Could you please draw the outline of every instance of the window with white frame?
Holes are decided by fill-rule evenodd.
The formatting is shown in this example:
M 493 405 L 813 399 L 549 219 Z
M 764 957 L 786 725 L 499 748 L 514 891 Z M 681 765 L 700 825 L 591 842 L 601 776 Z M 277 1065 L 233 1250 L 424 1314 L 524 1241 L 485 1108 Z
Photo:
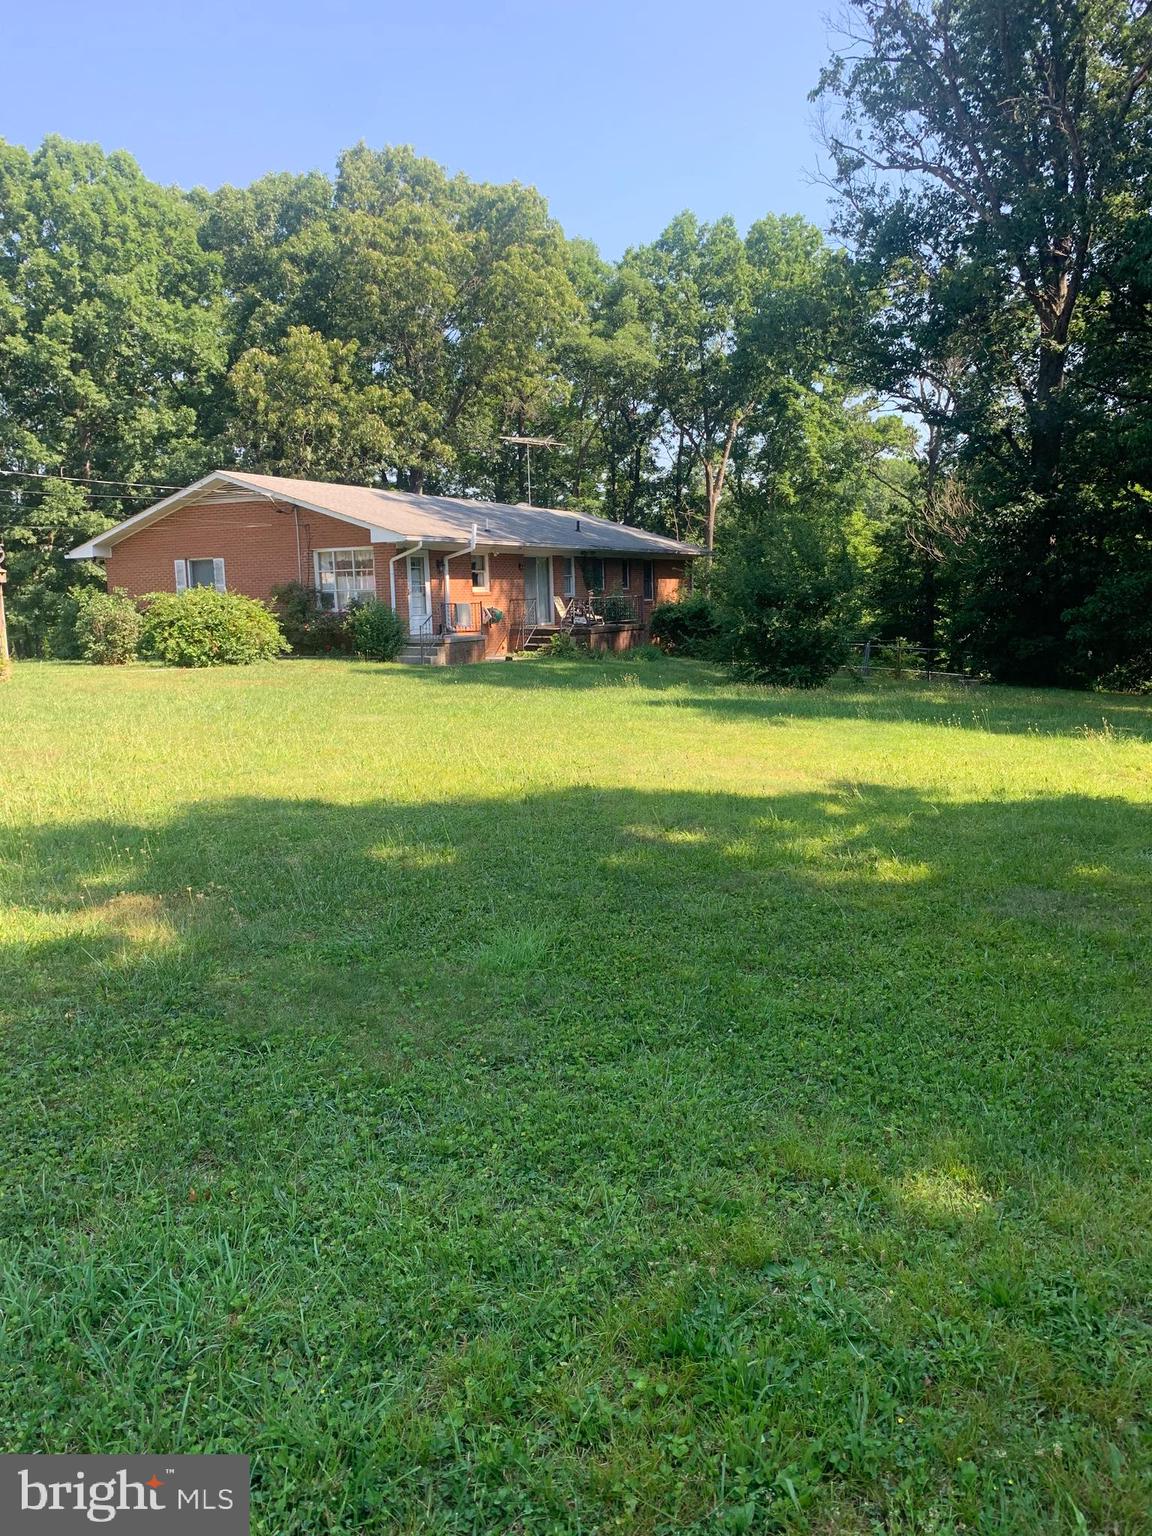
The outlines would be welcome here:
M 605 563 L 602 557 L 589 558 L 585 563 L 585 574 L 588 587 L 591 593 L 603 593 L 605 589 Z
M 175 590 L 180 593 L 194 587 L 206 587 L 222 592 L 226 590 L 225 571 L 225 561 L 220 558 L 196 558 L 175 560 Z
M 562 596 L 566 598 L 574 597 L 576 589 L 575 582 L 575 557 L 562 557 Z
M 631 587 L 631 563 L 628 559 L 621 560 L 621 592 L 628 592 Z
M 489 591 L 489 558 L 487 554 L 479 554 L 473 553 L 471 560 L 471 586 L 474 591 Z
M 315 571 L 315 583 L 321 608 L 344 612 L 354 601 L 370 599 L 376 595 L 372 549 L 369 545 L 344 549 L 317 550 L 314 555 Z
M 643 599 L 648 600 L 653 600 L 655 586 L 653 561 L 643 561 L 642 572 L 642 583 Z

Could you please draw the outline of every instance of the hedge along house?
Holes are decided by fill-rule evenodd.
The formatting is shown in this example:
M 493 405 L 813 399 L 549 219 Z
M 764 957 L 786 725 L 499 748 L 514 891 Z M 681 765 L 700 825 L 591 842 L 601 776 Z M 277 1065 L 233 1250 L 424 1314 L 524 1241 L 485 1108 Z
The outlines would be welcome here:
M 556 627 L 578 621 L 591 644 L 623 649 L 645 634 L 652 607 L 683 592 L 699 547 L 581 513 L 228 471 L 214 472 L 72 550 L 69 558 L 104 561 L 108 585 L 135 595 L 207 585 L 268 601 L 275 587 L 294 582 L 316 590 L 323 606 L 340 611 L 357 599 L 378 598 L 394 607 L 427 660 L 479 660 L 533 643 Z

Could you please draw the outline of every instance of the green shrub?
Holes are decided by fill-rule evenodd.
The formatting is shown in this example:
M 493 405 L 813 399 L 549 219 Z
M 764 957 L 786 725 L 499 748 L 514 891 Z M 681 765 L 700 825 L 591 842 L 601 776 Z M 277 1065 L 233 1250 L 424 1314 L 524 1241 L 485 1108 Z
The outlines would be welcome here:
M 1124 567 L 1105 571 L 1095 590 L 1086 600 L 1067 612 L 1069 667 L 1083 678 L 1093 679 L 1104 689 L 1146 695 L 1152 693 L 1152 554 L 1145 539 L 1138 554 L 1129 554 Z M 1147 494 L 1140 492 L 1145 516 L 1152 507 Z
M 349 611 L 348 624 L 356 653 L 368 659 L 387 662 L 394 661 L 403 649 L 407 641 L 406 630 L 400 618 L 388 604 L 377 599 L 354 605 Z
M 789 602 L 766 608 L 758 614 L 740 619 L 726 636 L 725 657 L 735 675 L 742 679 L 781 687 L 806 688 L 822 687 L 846 661 L 850 648 L 842 626 L 835 616 L 810 610 L 801 604 Z
M 317 591 L 296 581 L 272 588 L 272 604 L 288 645 L 294 654 L 310 656 L 352 652 L 354 644 L 347 614 L 321 608 Z
M 263 604 L 245 596 L 198 586 L 180 594 L 158 593 L 147 596 L 140 648 L 141 654 L 168 665 L 186 667 L 222 665 L 244 665 L 270 659 L 287 649 L 284 635 L 275 617 Z
M 665 654 L 687 657 L 703 657 L 711 655 L 720 627 L 714 605 L 704 594 L 691 594 L 677 601 L 659 604 L 652 611 L 650 622 L 650 635 Z
M 141 635 L 143 620 L 138 607 L 123 589 L 115 589 L 109 592 L 87 589 L 76 593 L 74 597 L 75 611 L 73 622 L 76 654 L 84 661 L 104 665 L 121 665 L 135 659 Z
M 44 656 L 54 660 L 75 661 L 82 659 L 76 633 L 81 600 L 87 592 L 98 592 L 105 589 L 93 586 L 75 588 L 59 595 L 50 610 L 46 607 L 41 616 L 45 627 L 43 647 Z
M 560 631 L 551 635 L 549 641 L 548 655 L 555 658 L 566 659 L 574 659 L 582 653 L 583 649 L 577 642 L 571 633 L 567 631 Z
M 717 654 L 739 678 L 779 686 L 809 689 L 823 685 L 847 659 L 850 651 L 848 636 L 859 624 L 856 569 L 842 528 L 837 521 L 761 506 L 746 526 L 730 529 L 712 577 L 722 631 Z

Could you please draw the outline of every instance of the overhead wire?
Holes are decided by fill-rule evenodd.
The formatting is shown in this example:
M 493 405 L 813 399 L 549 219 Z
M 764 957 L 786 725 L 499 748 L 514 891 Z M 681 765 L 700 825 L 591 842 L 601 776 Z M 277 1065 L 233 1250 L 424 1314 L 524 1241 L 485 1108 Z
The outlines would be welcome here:
M 23 471 L 0 468 L 0 475 L 10 478 L 14 477 L 53 481 L 57 480 L 85 485 L 121 486 L 138 488 L 142 490 L 158 490 L 177 491 L 185 487 L 154 482 L 132 481 L 91 477 L 69 476 L 46 472 Z

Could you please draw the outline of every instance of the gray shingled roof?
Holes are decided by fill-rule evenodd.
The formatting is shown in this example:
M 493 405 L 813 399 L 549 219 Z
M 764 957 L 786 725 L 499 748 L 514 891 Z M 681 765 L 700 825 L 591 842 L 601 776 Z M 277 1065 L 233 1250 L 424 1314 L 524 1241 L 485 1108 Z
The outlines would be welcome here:
M 518 548 L 646 556 L 696 556 L 702 552 L 698 547 L 584 513 L 449 497 L 430 496 L 366 487 L 300 480 L 228 470 L 216 472 L 71 551 L 71 558 L 99 558 L 121 539 L 179 507 L 209 497 L 218 502 L 231 487 L 338 516 L 405 541 L 423 539 L 430 544 L 467 543 L 476 524 L 480 549 Z

